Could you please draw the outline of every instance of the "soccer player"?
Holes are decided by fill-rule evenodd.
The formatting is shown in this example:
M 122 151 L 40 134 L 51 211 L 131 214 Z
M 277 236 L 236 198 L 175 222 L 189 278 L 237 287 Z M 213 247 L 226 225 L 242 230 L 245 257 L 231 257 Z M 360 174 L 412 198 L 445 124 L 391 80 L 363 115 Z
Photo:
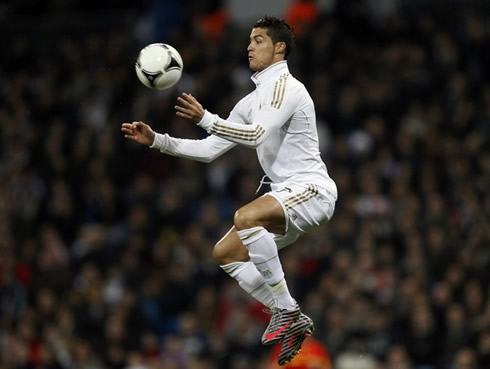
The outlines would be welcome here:
M 260 182 L 270 184 L 271 190 L 237 210 L 234 216 L 234 226 L 214 247 L 213 256 L 223 270 L 236 280 L 243 289 L 270 309 L 272 314 L 269 324 L 262 337 L 262 344 L 271 344 L 282 341 L 281 350 L 278 361 L 281 366 L 290 361 L 299 351 L 306 336 L 312 334 L 314 327 L 312 320 L 302 313 L 298 304 L 289 292 L 278 254 L 278 250 L 292 243 L 303 234 L 326 223 L 333 215 L 337 193 L 337 188 L 320 156 L 314 106 L 313 102 L 304 85 L 290 74 L 286 60 L 294 45 L 293 31 L 284 20 L 273 17 L 266 17 L 256 22 L 251 31 L 248 52 L 249 67 L 255 72 L 251 78 L 256 86 L 255 90 L 240 100 L 233 109 L 226 120 L 204 109 L 194 96 L 184 93 L 177 98 L 176 114 L 194 122 L 210 134 L 203 140 L 191 140 L 171 137 L 167 134 L 155 133 L 150 126 L 140 121 L 121 124 L 124 137 L 159 150 L 165 154 L 209 163 L 238 144 L 256 150 L 259 162 L 266 175 Z M 271 181 L 264 181 L 267 176 Z

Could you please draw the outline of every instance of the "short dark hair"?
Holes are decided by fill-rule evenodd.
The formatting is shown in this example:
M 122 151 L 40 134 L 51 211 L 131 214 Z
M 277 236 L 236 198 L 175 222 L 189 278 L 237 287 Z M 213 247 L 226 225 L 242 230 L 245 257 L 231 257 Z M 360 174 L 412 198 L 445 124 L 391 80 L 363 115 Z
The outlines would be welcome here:
M 267 29 L 267 34 L 271 39 L 274 44 L 278 42 L 283 42 L 286 44 L 285 53 L 285 58 L 286 60 L 295 45 L 295 40 L 293 30 L 285 20 L 275 17 L 270 16 L 266 16 L 260 19 L 254 24 L 253 28 L 263 28 Z

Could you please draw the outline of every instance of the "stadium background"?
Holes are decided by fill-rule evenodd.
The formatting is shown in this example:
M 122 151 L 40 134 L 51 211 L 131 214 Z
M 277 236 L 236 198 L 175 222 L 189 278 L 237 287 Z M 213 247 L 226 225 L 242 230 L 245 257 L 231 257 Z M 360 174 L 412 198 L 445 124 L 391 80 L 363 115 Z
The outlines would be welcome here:
M 252 22 L 265 12 L 288 18 L 297 31 L 298 46 L 290 60 L 291 72 L 306 84 L 316 104 L 322 155 L 340 191 L 335 217 L 327 226 L 282 252 L 283 265 L 293 294 L 316 323 L 315 342 L 328 351 L 331 359 L 309 360 L 310 368 L 369 369 L 490 369 L 490 21 L 490 2 L 483 0 L 422 0 L 280 1 L 244 4 L 238 1 L 32 1 L 3 1 L 0 10 L 1 67 L 0 72 L 0 368 L 260 369 L 273 367 L 271 349 L 260 346 L 260 336 L 268 318 L 211 259 L 212 246 L 230 226 L 234 210 L 252 199 L 261 174 L 253 151 L 237 148 L 210 165 L 172 158 L 124 140 L 119 130 L 121 122 L 143 119 L 159 131 L 190 138 L 202 137 L 203 131 L 175 117 L 173 107 L 178 91 L 192 92 L 208 109 L 225 117 L 238 99 L 252 89 L 245 51 Z M 144 88 L 136 79 L 133 62 L 140 48 L 153 41 L 170 43 L 182 52 L 186 73 L 176 89 L 158 92 Z

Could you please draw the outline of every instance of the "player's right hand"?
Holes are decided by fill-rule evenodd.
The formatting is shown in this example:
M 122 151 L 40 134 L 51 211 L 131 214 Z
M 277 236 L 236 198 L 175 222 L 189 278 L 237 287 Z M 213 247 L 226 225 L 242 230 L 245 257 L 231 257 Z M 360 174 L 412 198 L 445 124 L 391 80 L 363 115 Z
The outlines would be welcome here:
M 155 133 L 150 126 L 141 121 L 136 121 L 131 123 L 123 123 L 121 127 L 121 131 L 123 132 L 126 139 L 132 140 L 141 144 L 149 146 L 153 144 Z

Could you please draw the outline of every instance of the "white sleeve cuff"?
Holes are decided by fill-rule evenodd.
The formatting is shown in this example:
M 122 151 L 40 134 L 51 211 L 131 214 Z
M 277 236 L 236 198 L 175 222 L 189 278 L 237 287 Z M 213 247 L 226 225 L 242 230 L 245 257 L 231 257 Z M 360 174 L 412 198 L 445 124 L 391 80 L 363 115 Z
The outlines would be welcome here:
M 205 111 L 203 117 L 199 123 L 197 125 L 209 132 L 210 129 L 213 123 L 216 119 L 214 114 L 212 114 L 206 110 Z
M 166 134 L 155 133 L 154 140 L 151 146 L 148 147 L 155 149 L 162 151 L 160 150 L 162 150 L 166 148 L 168 139 L 168 135 Z

